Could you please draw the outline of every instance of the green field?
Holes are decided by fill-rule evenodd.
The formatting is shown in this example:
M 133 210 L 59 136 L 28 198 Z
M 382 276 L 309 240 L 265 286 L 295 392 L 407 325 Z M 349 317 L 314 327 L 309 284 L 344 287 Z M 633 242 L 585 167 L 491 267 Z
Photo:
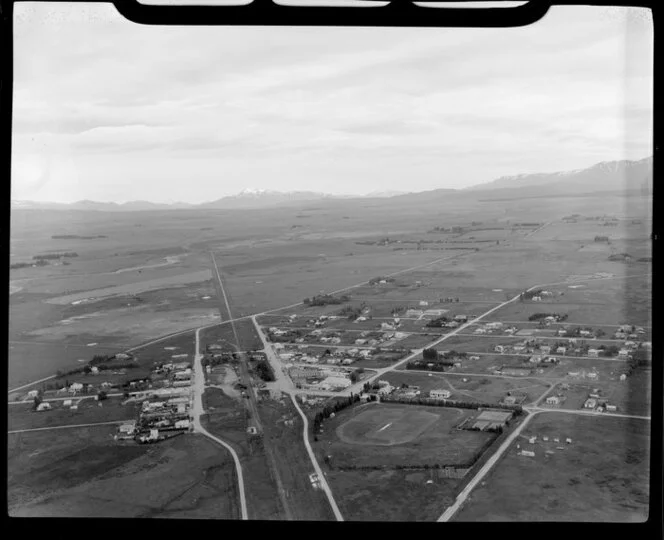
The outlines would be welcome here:
M 537 416 L 524 431 L 520 443 L 523 448 L 534 446 L 535 457 L 520 456 L 513 445 L 485 479 L 482 485 L 476 488 L 458 514 L 454 517 L 454 521 L 573 521 L 596 522 L 643 522 L 647 517 L 649 494 L 649 445 L 650 421 L 606 417 L 600 418 L 548 413 Z M 553 437 L 572 438 L 572 444 L 563 444 L 563 450 L 556 449 L 560 445 L 551 441 Z M 540 437 L 535 445 L 527 445 L 525 438 L 532 435 Z M 542 441 L 543 434 L 549 437 L 549 442 Z

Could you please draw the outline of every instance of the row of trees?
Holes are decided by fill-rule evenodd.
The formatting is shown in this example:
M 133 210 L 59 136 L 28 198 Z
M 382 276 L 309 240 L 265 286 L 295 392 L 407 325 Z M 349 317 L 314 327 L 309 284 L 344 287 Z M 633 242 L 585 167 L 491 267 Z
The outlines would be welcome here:
M 62 252 L 60 253 L 42 254 L 33 256 L 33 260 L 37 261 L 42 260 L 56 260 L 65 257 L 70 258 L 79 256 L 76 252 Z
M 381 397 L 381 401 L 417 405 L 426 405 L 444 407 L 472 409 L 482 409 L 484 408 L 509 410 L 518 415 L 522 414 L 523 410 L 520 405 L 510 405 L 480 402 L 476 402 L 453 400 L 442 400 L 424 397 L 420 397 L 408 398 L 403 396 L 388 395 Z
M 357 403 L 360 399 L 359 395 L 355 395 L 351 394 L 351 396 L 344 400 L 339 400 L 332 404 L 325 405 L 321 411 L 317 412 L 313 419 L 312 426 L 315 435 L 320 429 L 320 425 L 322 421 L 330 417 L 332 413 L 338 412 Z
M 350 296 L 344 295 L 337 297 L 327 294 L 320 294 L 322 295 L 317 295 L 310 298 L 306 298 L 302 301 L 305 305 L 314 306 L 322 306 L 330 304 L 339 304 L 344 303 L 350 300 Z
M 529 321 L 535 321 L 542 320 L 550 316 L 553 316 L 557 322 L 561 322 L 567 320 L 569 314 L 543 313 L 538 312 L 531 315 L 528 318 Z

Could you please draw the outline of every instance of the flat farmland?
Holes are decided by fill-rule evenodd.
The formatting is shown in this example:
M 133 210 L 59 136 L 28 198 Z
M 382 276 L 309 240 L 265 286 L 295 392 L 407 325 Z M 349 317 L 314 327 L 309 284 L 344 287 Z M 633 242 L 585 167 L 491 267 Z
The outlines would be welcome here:
M 462 464 L 472 459 L 494 436 L 489 433 L 462 431 L 453 428 L 473 412 L 467 410 L 409 405 L 373 403 L 354 407 L 345 410 L 324 422 L 324 432 L 317 435 L 318 439 L 313 446 L 319 461 L 323 462 L 326 455 L 331 455 L 332 469 L 375 467 L 396 468 L 400 465 Z
M 419 386 L 421 392 L 425 394 L 432 390 L 437 389 L 449 390 L 451 394 L 451 399 L 482 402 L 499 403 L 510 392 L 517 392 L 527 395 L 524 405 L 535 400 L 544 393 L 551 384 L 535 378 L 513 378 L 470 376 L 466 377 L 456 376 L 446 376 L 440 373 L 427 373 L 399 370 L 395 370 L 384 375 L 381 379 L 386 380 L 393 386 L 398 387 L 405 383 L 411 386 Z
M 136 361 L 139 365 L 151 367 L 157 363 L 184 362 L 193 362 L 195 351 L 195 331 L 193 330 L 178 335 L 164 338 L 159 340 L 135 347 L 132 353 Z
M 248 319 L 233 322 L 235 323 L 222 323 L 209 328 L 204 329 L 200 332 L 201 350 L 205 350 L 206 346 L 213 344 L 221 345 L 226 350 L 232 352 L 237 350 L 246 351 L 263 349 L 263 345 L 252 321 Z
M 118 348 L 100 346 L 90 347 L 72 344 L 54 343 L 35 343 L 24 342 L 20 343 L 10 343 L 8 347 L 8 384 L 10 389 L 19 386 L 53 375 L 57 370 L 65 370 L 79 367 L 91 359 L 94 354 L 114 354 L 118 352 Z
M 277 264 L 258 273 L 251 273 L 246 270 L 236 273 L 232 267 L 226 267 L 221 259 L 216 261 L 220 267 L 226 288 L 232 298 L 231 307 L 234 316 L 243 316 L 301 302 L 306 297 L 310 297 L 325 291 L 326 293 L 360 284 L 382 273 L 395 272 L 420 264 L 424 264 L 436 260 L 436 254 L 421 253 L 404 255 L 397 252 L 377 253 L 340 254 L 333 256 L 327 253 L 325 243 L 321 242 L 317 250 L 325 250 L 326 256 L 292 265 Z M 331 312 L 338 309 L 342 306 L 329 306 Z
M 139 294 L 148 291 L 158 290 L 164 288 L 175 285 L 184 285 L 192 283 L 198 283 L 207 281 L 211 279 L 211 275 L 210 270 L 199 270 L 199 271 L 167 276 L 107 287 L 82 291 L 77 293 L 60 296 L 50 299 L 46 302 L 57 304 L 64 305 L 77 301 L 93 302 L 96 298 L 102 298 L 112 296 L 122 296 L 130 294 Z
M 238 519 L 239 507 L 233 462 L 228 452 L 199 434 L 182 435 L 155 445 L 118 444 L 111 438 L 116 429 L 110 425 L 91 428 L 74 428 L 67 430 L 9 435 L 9 514 L 18 517 L 161 517 Z
M 134 404 L 122 405 L 122 399 L 112 397 L 99 403 L 92 397 L 81 400 L 76 411 L 62 405 L 62 401 L 51 401 L 52 410 L 36 412 L 32 410 L 32 405 L 24 404 L 12 405 L 8 407 L 8 430 L 12 431 L 41 428 L 53 426 L 83 424 L 137 419 L 139 408 Z
M 650 421 L 609 417 L 589 417 L 550 413 L 538 415 L 524 431 L 522 436 L 536 435 L 540 437 L 534 446 L 535 458 L 517 455 L 515 442 L 486 478 L 484 483 L 476 488 L 460 511 L 453 519 L 457 521 L 580 521 L 603 522 L 642 522 L 648 517 L 649 485 L 649 450 Z M 542 435 L 572 439 L 572 444 L 565 444 L 562 450 L 557 449 L 558 444 L 541 441 Z

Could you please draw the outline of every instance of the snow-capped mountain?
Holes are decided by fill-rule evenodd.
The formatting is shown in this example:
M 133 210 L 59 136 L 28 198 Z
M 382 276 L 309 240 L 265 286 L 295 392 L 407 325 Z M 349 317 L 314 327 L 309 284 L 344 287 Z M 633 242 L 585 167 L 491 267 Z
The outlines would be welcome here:
M 504 176 L 490 182 L 472 186 L 465 190 L 482 190 L 542 186 L 553 187 L 557 190 L 567 190 L 571 193 L 631 189 L 641 189 L 644 185 L 652 183 L 652 156 L 636 161 L 625 160 L 600 162 L 588 168 L 548 173 L 520 174 L 509 176 Z

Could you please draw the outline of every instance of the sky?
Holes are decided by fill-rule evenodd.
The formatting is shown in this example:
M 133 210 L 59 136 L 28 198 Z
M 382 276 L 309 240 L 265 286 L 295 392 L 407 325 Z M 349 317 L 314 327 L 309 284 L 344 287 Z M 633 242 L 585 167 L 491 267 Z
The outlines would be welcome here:
M 300 190 L 356 195 L 379 191 L 415 191 L 466 187 L 508 175 L 578 169 L 603 161 L 644 158 L 652 154 L 653 34 L 651 13 L 646 9 L 587 6 L 554 6 L 544 18 L 529 27 L 504 29 L 460 28 L 152 27 L 127 22 L 111 4 L 21 3 L 15 5 L 15 38 L 12 164 L 12 199 L 55 202 L 148 200 L 155 202 L 205 202 L 247 189 Z

